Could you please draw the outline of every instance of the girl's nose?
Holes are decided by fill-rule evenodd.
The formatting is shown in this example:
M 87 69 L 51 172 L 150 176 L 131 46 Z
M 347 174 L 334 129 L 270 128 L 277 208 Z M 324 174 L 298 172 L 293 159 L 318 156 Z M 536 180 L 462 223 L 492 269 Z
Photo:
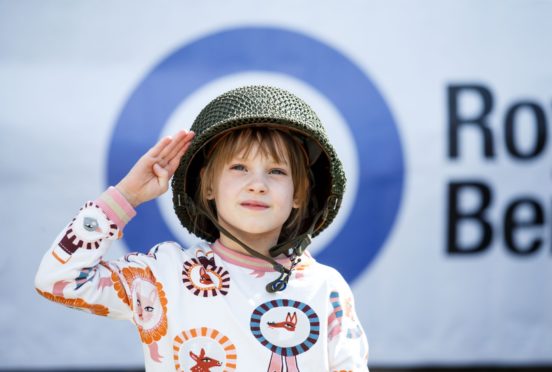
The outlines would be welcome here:
M 264 194 L 267 190 L 267 186 L 263 176 L 258 174 L 252 175 L 249 185 L 248 183 L 248 190 L 251 192 Z

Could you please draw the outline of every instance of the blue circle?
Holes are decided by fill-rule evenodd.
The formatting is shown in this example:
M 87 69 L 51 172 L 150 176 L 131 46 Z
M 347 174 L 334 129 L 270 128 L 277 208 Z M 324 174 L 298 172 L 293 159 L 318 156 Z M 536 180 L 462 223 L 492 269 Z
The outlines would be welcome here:
M 295 356 L 309 350 L 317 341 L 320 335 L 320 321 L 318 316 L 312 308 L 306 304 L 298 301 L 283 299 L 277 299 L 263 303 L 253 310 L 250 320 L 250 329 L 255 338 L 263 345 L 275 353 L 282 356 Z M 289 307 L 297 309 L 303 313 L 307 318 L 309 322 L 309 333 L 305 339 L 300 343 L 296 345 L 288 347 L 276 345 L 272 343 L 262 334 L 261 325 L 261 320 L 264 314 L 273 309 L 279 307 Z
M 404 177 L 403 154 L 395 122 L 384 100 L 364 72 L 340 52 L 317 40 L 299 33 L 281 29 L 264 27 L 249 27 L 223 31 L 200 39 L 176 50 L 156 65 L 131 94 L 118 119 L 113 132 L 108 154 L 107 185 L 114 185 L 129 171 L 134 164 L 158 139 L 170 116 L 185 99 L 208 83 L 227 75 L 251 71 L 275 72 L 291 76 L 308 84 L 334 104 L 351 129 L 359 157 L 359 188 L 347 221 L 337 235 L 316 257 L 321 262 L 333 266 L 350 282 L 366 269 L 379 252 L 391 230 L 400 206 Z M 162 217 L 158 203 L 152 202 L 138 206 L 138 215 L 125 229 L 124 239 L 131 249 L 145 252 L 160 241 L 177 240 Z

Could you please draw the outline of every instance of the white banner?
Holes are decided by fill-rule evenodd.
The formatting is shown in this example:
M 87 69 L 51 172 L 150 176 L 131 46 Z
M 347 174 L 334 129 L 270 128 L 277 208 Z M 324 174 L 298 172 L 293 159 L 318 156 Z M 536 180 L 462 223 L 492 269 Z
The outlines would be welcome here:
M 47 302 L 34 291 L 34 275 L 43 253 L 86 200 L 92 199 L 123 176 L 140 154 L 160 137 L 188 126 L 207 101 L 230 88 L 247 84 L 268 84 L 290 89 L 311 104 L 323 119 L 344 163 L 349 182 L 343 207 L 333 227 L 316 239 L 311 249 L 318 259 L 339 269 L 355 290 L 358 313 L 370 341 L 370 364 L 380 366 L 499 364 L 533 365 L 552 364 L 552 282 L 551 123 L 552 50 L 550 46 L 552 3 L 544 1 L 302 1 L 260 2 L 239 0 L 223 2 L 148 2 L 0 1 L 0 122 L 1 230 L 5 245 L 0 264 L 2 286 L 0 368 L 71 367 L 130 367 L 144 364 L 139 337 L 132 324 L 93 316 Z M 172 209 L 171 194 L 138 209 L 138 216 L 126 227 L 124 240 L 115 243 L 110 258 L 148 249 L 161 240 L 176 240 L 188 245 L 193 238 L 180 228 Z

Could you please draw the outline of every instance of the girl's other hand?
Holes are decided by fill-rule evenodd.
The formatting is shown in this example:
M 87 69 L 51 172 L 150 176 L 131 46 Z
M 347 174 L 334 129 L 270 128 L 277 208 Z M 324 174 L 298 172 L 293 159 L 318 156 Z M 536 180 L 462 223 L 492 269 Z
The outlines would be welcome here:
M 194 132 L 191 131 L 181 130 L 172 137 L 164 137 L 160 141 L 141 157 L 125 177 L 115 186 L 135 208 L 140 204 L 153 199 L 165 193 L 168 189 L 168 182 L 176 170 L 182 157 L 188 148 L 194 136 Z

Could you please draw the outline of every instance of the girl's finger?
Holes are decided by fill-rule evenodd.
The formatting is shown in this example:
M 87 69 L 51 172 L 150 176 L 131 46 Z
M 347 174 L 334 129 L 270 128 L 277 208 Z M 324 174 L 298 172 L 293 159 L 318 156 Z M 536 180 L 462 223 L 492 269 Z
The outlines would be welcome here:
M 157 163 L 155 163 L 153 167 L 154 172 L 158 179 L 159 185 L 163 188 L 161 189 L 166 189 L 168 185 L 169 173 L 168 171 Z
M 186 140 L 186 132 L 178 136 L 175 136 L 174 141 L 171 145 L 166 148 L 160 156 L 162 156 L 163 161 L 165 164 L 171 161 L 180 151 L 185 144 Z
M 181 142 L 185 137 L 187 132 L 183 130 L 176 132 L 172 137 L 172 141 L 164 148 L 162 150 L 157 156 L 163 159 L 170 159 L 171 155 L 171 153 L 175 153 L 178 152 L 179 145 Z
M 195 133 L 191 132 L 187 132 L 181 140 L 176 144 L 171 152 L 160 161 L 160 165 L 164 166 L 171 164 L 176 158 L 177 166 L 180 159 L 187 149 L 189 144 L 194 137 Z
M 152 157 L 156 157 L 160 155 L 165 148 L 171 143 L 173 139 L 169 136 L 167 136 L 158 141 L 156 145 L 155 145 L 149 150 L 147 154 Z
M 185 153 L 189 147 L 191 142 L 189 141 L 184 144 L 184 145 L 177 154 L 168 164 L 167 168 L 170 173 L 171 177 L 174 173 L 178 167 L 180 163 L 182 157 Z

